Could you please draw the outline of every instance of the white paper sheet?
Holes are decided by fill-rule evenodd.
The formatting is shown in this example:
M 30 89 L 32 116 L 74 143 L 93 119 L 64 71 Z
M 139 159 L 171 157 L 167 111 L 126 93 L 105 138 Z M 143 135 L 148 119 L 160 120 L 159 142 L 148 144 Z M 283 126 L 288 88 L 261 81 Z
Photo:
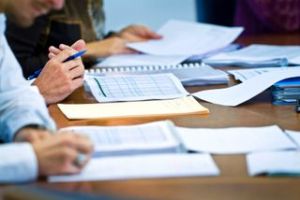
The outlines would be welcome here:
M 299 131 L 285 130 L 286 134 L 288 134 L 288 135 L 298 147 L 299 150 L 300 148 L 300 133 Z
M 158 56 L 154 55 L 136 54 L 128 55 L 117 55 L 109 57 L 105 59 L 101 62 L 96 65 L 96 67 L 110 67 L 131 66 L 155 66 L 159 65 L 160 66 L 171 65 L 175 65 L 179 64 L 188 58 L 190 57 L 188 56 Z
M 193 94 L 193 96 L 208 102 L 221 105 L 228 106 L 236 106 L 245 102 L 266 90 L 268 88 L 277 82 L 285 79 L 290 78 L 300 77 L 300 70 L 291 68 L 289 70 L 279 71 L 274 71 L 266 73 L 261 74 L 250 79 L 242 83 L 229 88 L 222 89 L 218 89 L 202 91 Z
M 244 128 L 246 127 L 238 128 L 208 129 L 202 128 L 177 128 L 178 132 L 183 143 L 187 149 L 199 152 L 203 152 L 215 154 L 240 154 L 252 152 L 271 150 L 296 149 L 296 145 L 292 142 L 280 128 L 276 126 L 268 126 L 266 127 Z
M 129 47 L 141 52 L 153 55 L 197 55 L 207 53 L 215 50 L 220 49 L 225 47 L 231 43 L 240 35 L 244 28 L 239 27 L 235 28 L 231 28 L 207 24 L 174 20 L 170 20 L 157 32 L 162 35 L 164 39 L 158 40 L 153 40 L 145 42 L 134 43 L 128 44 L 128 48 Z
M 211 156 L 207 154 L 163 154 L 159 155 L 147 155 L 141 156 L 102 158 L 92 159 L 81 173 L 77 175 L 55 176 L 49 177 L 49 182 L 70 182 L 89 181 L 112 180 L 132 179 L 151 178 L 181 177 L 202 176 L 215 176 L 219 175 L 219 171 Z
M 103 156 L 128 155 L 133 155 L 149 153 L 166 153 L 164 152 L 174 153 L 184 151 L 184 148 L 181 148 L 181 144 L 175 131 L 176 129 L 171 121 L 162 121 L 158 122 L 155 122 L 137 125 L 119 126 L 88 126 L 68 127 L 61 130 L 61 131 L 66 130 L 75 132 L 87 136 L 93 142 L 94 146 L 94 157 Z
M 233 75 L 235 78 L 235 79 L 240 81 L 243 82 L 256 76 L 267 72 L 277 71 L 281 71 L 290 70 L 291 68 L 294 70 L 300 70 L 300 67 L 271 67 L 267 68 L 261 68 L 247 69 L 231 70 L 227 71 L 228 73 Z
M 267 45 L 259 45 L 255 44 L 247 47 L 234 52 L 222 53 L 211 57 L 205 60 L 205 63 L 211 64 L 216 63 L 222 64 L 223 63 L 228 64 L 233 63 L 250 63 L 248 64 L 254 63 L 251 67 L 255 67 L 255 62 L 257 67 L 261 64 L 269 62 L 271 66 L 280 66 L 280 59 L 285 59 L 288 61 L 283 65 L 292 64 L 300 64 L 299 59 L 300 46 L 289 46 Z M 275 63 L 277 59 L 277 64 Z
M 183 87 L 179 79 L 172 74 L 151 74 L 147 75 L 134 75 L 100 76 L 86 76 L 85 80 L 88 84 L 90 88 L 92 93 L 98 102 L 106 102 L 129 101 L 133 101 L 155 99 L 169 99 L 183 97 L 188 95 L 188 93 Z
M 298 151 L 282 151 L 276 152 L 265 152 L 249 154 L 246 158 L 247 160 L 248 171 L 249 175 L 253 176 L 263 174 L 267 174 L 276 176 L 277 175 L 295 175 L 300 176 L 300 152 Z

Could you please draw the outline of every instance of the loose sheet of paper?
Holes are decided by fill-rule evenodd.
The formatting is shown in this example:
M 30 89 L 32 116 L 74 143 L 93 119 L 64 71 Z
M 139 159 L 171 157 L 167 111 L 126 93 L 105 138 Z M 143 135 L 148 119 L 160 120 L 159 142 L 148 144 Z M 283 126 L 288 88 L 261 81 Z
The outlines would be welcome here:
M 101 62 L 96 65 L 96 67 L 110 67 L 131 66 L 158 66 L 156 65 L 162 66 L 171 65 L 175 65 L 179 64 L 188 58 L 190 56 L 158 56 L 154 55 L 138 54 L 135 54 L 131 55 L 119 55 L 111 56 L 105 59 Z
M 231 28 L 220 26 L 200 23 L 180 21 L 176 20 L 170 20 L 157 32 L 162 35 L 163 39 L 158 40 L 154 40 L 143 42 L 127 44 L 129 45 L 127 46 L 141 52 L 153 55 L 167 55 L 171 56 L 178 55 L 197 55 L 207 53 L 215 50 L 220 49 L 225 47 L 231 43 L 240 35 L 243 30 L 241 27 Z
M 94 145 L 94 157 L 99 156 L 128 155 L 131 154 L 154 153 L 172 152 L 175 153 L 181 150 L 180 148 L 181 144 L 177 137 L 176 133 L 174 133 L 175 128 L 171 121 L 162 121 L 158 122 L 155 122 L 138 125 L 122 126 L 86 126 L 70 127 L 62 129 L 79 133 L 86 136 L 90 138 Z
M 115 103 L 95 104 L 59 104 L 58 106 L 65 115 L 70 119 L 96 119 L 94 118 L 103 119 L 118 118 L 139 117 L 162 116 L 180 115 L 189 114 L 208 114 L 209 110 L 200 104 L 192 97 L 185 97 L 177 99 L 169 100 L 151 101 L 131 102 Z
M 283 71 L 283 74 L 285 70 L 289 70 L 291 69 L 296 70 L 300 70 L 300 67 L 279 67 L 281 68 L 275 67 L 271 67 L 269 68 L 261 68 L 247 69 L 231 70 L 227 71 L 228 73 L 233 75 L 235 78 L 235 79 L 240 81 L 243 82 L 256 76 L 267 72 L 278 71 Z
M 285 130 L 286 134 L 288 134 L 288 135 L 293 141 L 297 146 L 300 150 L 300 133 L 299 131 Z
M 98 102 L 105 102 L 128 101 L 133 101 L 155 99 L 169 99 L 183 97 L 188 95 L 188 92 L 184 88 L 181 83 L 179 79 L 172 74 L 150 74 L 148 75 L 135 75 L 101 76 L 87 76 L 85 79 L 88 84 L 90 88 L 92 93 Z
M 275 126 L 269 126 L 265 127 L 245 128 L 246 127 L 238 128 L 208 129 L 202 128 L 177 128 L 181 139 L 183 143 L 187 149 L 199 152 L 203 152 L 217 154 L 240 154 L 259 151 L 272 150 L 294 149 L 298 148 L 296 146 L 286 135 L 279 127 Z
M 252 176 L 264 174 L 275 175 L 273 176 L 280 175 L 295 175 L 300 176 L 300 152 L 298 151 L 277 151 L 272 152 L 267 152 L 255 153 L 247 155 L 246 160 L 247 158 L 248 173 Z
M 274 71 L 258 75 L 242 83 L 229 88 L 222 89 L 218 89 L 202 91 L 193 94 L 193 96 L 203 100 L 211 103 L 216 104 L 227 106 L 236 106 L 245 102 L 259 94 L 267 89 L 274 84 L 280 81 L 285 79 L 290 78 L 300 77 L 300 70 L 291 68 L 287 70 L 281 71 Z
M 159 155 L 128 156 L 105 158 L 92 159 L 79 175 L 54 176 L 48 178 L 49 182 L 70 182 L 89 181 L 112 180 L 137 179 L 148 178 L 190 177 L 197 176 L 216 176 L 220 173 L 211 156 L 207 154 L 163 154 Z
M 222 53 L 211 57 L 205 60 L 207 61 L 204 62 L 211 63 L 218 63 L 216 62 L 225 63 L 229 63 L 242 62 L 246 63 L 257 62 L 257 65 L 259 65 L 259 62 L 274 61 L 281 59 L 287 59 L 289 63 L 294 64 L 300 64 L 300 62 L 298 62 L 299 58 L 300 46 L 289 46 L 267 45 L 262 45 L 254 44 L 240 50 L 226 53 Z

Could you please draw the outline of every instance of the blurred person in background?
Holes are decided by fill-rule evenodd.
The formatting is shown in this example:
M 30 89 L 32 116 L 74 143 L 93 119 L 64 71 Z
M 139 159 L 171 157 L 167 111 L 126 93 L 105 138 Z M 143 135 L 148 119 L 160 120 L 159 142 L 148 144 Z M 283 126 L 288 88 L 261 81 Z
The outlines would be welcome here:
M 236 0 L 236 8 L 235 25 L 245 27 L 245 34 L 250 35 L 256 34 L 271 33 L 296 32 L 300 30 L 300 0 Z

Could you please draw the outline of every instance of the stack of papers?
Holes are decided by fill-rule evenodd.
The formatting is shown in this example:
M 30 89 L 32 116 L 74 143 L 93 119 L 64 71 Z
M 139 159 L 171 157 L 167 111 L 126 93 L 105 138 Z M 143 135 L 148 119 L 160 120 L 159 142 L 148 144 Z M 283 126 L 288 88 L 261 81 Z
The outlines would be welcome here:
M 228 83 L 229 77 L 228 79 L 228 74 L 223 71 L 216 69 L 204 64 L 200 64 L 196 63 L 195 64 L 191 63 L 191 64 L 167 65 L 155 65 L 151 66 L 143 65 L 121 66 L 105 67 L 101 67 L 94 69 L 87 70 L 86 74 L 90 76 L 99 76 L 122 75 L 153 74 L 168 73 L 172 73 L 181 81 L 183 85 L 189 86 L 200 85 L 221 84 Z
M 282 72 L 282 70 L 278 71 L 273 71 L 260 74 L 239 84 L 229 88 L 221 89 L 208 90 L 195 93 L 192 95 L 198 98 L 212 103 L 227 106 L 236 106 L 243 103 L 259 94 L 267 89 L 276 83 L 285 79 L 292 78 L 300 77 L 300 70 L 296 68 L 288 68 Z
M 285 132 L 289 138 L 293 141 L 296 146 L 298 151 L 277 151 L 269 152 L 271 151 L 256 153 L 252 153 L 247 155 L 247 159 L 248 171 L 249 175 L 253 176 L 266 174 L 272 176 L 300 176 L 300 132 L 287 130 Z
M 174 124 L 170 121 L 162 121 L 158 122 L 155 122 L 138 125 L 124 126 L 89 126 L 69 127 L 61 130 L 74 132 L 79 133 L 89 138 L 94 145 L 94 152 L 93 157 L 115 156 L 126 155 L 131 155 L 157 153 L 181 153 L 185 152 L 185 148 L 182 145 L 175 128 Z
M 255 153 L 247 155 L 246 159 L 247 159 L 248 172 L 250 176 L 262 175 L 266 174 L 272 176 L 300 176 L 300 151 L 283 151 L 275 152 L 277 151 L 273 152 L 267 152 Z
M 225 47 L 231 43 L 240 35 L 244 28 L 238 27 L 231 28 L 220 26 L 200 23 L 180 21 L 178 20 L 169 20 L 158 32 L 158 34 L 162 35 L 163 39 L 159 40 L 155 40 L 143 42 L 135 43 L 128 44 L 128 47 L 141 52 L 152 55 L 163 55 L 167 56 L 182 55 L 187 55 L 189 57 L 195 55 L 203 54 L 220 49 Z
M 300 64 L 300 58 L 299 54 L 300 50 L 300 46 L 286 46 L 264 45 L 251 45 L 247 47 L 240 50 L 226 53 L 223 53 L 216 55 L 204 60 L 205 63 L 212 65 L 235 65 L 243 67 L 265 67 L 286 66 L 289 64 Z
M 208 114 L 209 110 L 201 105 L 192 97 L 185 97 L 181 98 L 172 100 L 146 101 L 138 102 L 110 103 L 100 104 L 59 104 L 58 106 L 68 119 L 105 119 L 118 118 L 141 117 L 147 117 L 162 116 L 164 117 L 177 115 L 196 114 Z
M 300 77 L 295 77 L 297 78 L 292 78 L 283 80 L 274 84 L 272 88 L 272 99 L 273 99 L 272 103 L 276 105 L 290 105 L 290 104 L 294 105 L 297 103 L 297 99 L 300 99 Z M 235 70 L 227 71 L 231 74 L 234 75 L 235 79 L 239 80 L 243 82 L 256 76 L 261 74 L 270 72 L 274 71 L 278 71 L 282 73 L 286 73 L 286 71 L 293 70 L 299 70 L 300 72 L 300 67 L 284 67 L 280 68 L 267 68 L 247 69 Z
M 95 148 L 93 157 L 99 157 L 129 155 L 163 153 L 184 153 L 188 150 L 204 153 L 221 154 L 241 154 L 260 151 L 283 150 L 294 150 L 298 147 L 291 138 L 277 126 L 255 127 L 256 128 L 244 127 L 212 129 L 204 128 L 189 128 L 175 127 L 173 123 L 169 121 L 155 122 L 137 125 L 119 126 L 92 126 L 70 127 L 62 129 L 82 134 L 90 138 L 93 143 Z
M 300 162 L 298 149 L 300 149 L 300 132 L 290 131 L 283 132 L 278 126 L 254 127 L 249 128 L 245 127 L 211 129 L 205 128 L 189 128 L 175 127 L 173 123 L 169 121 L 161 121 L 137 125 L 117 126 L 93 126 L 69 127 L 62 129 L 79 133 L 89 137 L 95 146 L 95 151 L 91 160 L 83 171 L 77 175 L 55 176 L 49 177 L 49 181 L 54 182 L 86 181 L 101 180 L 112 180 L 146 178 L 180 177 L 197 176 L 214 176 L 219 175 L 219 171 L 211 156 L 207 153 L 218 154 L 247 154 L 247 162 L 250 175 L 257 175 L 266 173 L 271 174 L 300 174 Z M 186 150 L 197 152 L 197 153 L 188 154 Z
M 179 64 L 193 55 L 205 55 L 214 52 L 222 51 L 227 46 L 231 43 L 240 35 L 244 28 L 238 27 L 232 28 L 207 24 L 174 20 L 170 20 L 158 30 L 158 33 L 164 37 L 162 39 L 128 44 L 128 47 L 143 53 L 145 54 L 110 56 L 102 61 L 96 66 L 101 67 L 147 66 L 159 66 L 163 65 L 168 66 Z

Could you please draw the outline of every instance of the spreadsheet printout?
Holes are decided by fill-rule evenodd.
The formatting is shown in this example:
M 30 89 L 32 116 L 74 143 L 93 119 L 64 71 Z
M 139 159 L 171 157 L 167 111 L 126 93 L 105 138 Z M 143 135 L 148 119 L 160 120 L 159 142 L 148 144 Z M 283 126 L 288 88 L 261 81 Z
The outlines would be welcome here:
M 129 101 L 134 101 L 156 99 L 172 99 L 187 96 L 188 92 L 184 88 L 181 83 L 179 79 L 172 74 L 150 74 L 148 75 L 142 75 L 102 76 L 90 76 L 86 77 L 86 80 L 94 97 L 100 102 L 106 102 Z

